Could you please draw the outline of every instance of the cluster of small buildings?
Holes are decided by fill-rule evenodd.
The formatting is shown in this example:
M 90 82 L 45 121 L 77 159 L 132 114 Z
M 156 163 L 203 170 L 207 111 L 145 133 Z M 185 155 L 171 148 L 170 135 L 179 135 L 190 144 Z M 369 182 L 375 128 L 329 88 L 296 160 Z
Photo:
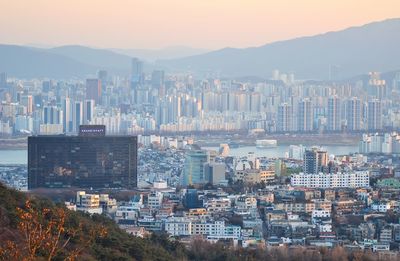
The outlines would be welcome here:
M 343 246 L 349 249 L 356 249 L 387 252 L 399 249 L 400 233 L 399 215 L 400 211 L 400 187 L 391 187 L 392 183 L 387 183 L 385 188 L 381 180 L 377 186 L 341 187 L 296 187 L 288 185 L 273 185 L 243 194 L 235 192 L 228 193 L 228 188 L 196 189 L 177 189 L 169 187 L 165 181 L 157 181 L 151 188 L 138 190 L 128 201 L 116 201 L 105 194 L 90 194 L 79 191 L 74 203 L 66 203 L 70 209 L 83 211 L 93 214 L 105 214 L 111 217 L 121 228 L 134 235 L 143 237 L 150 233 L 165 233 L 184 242 L 200 237 L 211 242 L 221 241 L 238 246 L 270 246 L 293 245 L 325 247 Z
M 339 245 L 347 248 L 386 252 L 400 249 L 400 157 L 393 154 L 358 154 L 335 156 L 320 147 L 290 147 L 297 158 L 274 158 L 258 157 L 254 152 L 237 158 L 229 155 L 229 145 L 222 144 L 219 151 L 205 150 L 193 143 L 190 138 L 181 137 L 175 138 L 141 137 L 151 144 L 138 148 L 139 160 L 126 162 L 125 158 L 136 159 L 137 139 L 120 140 L 112 136 L 106 136 L 104 126 L 81 126 L 80 136 L 42 136 L 30 137 L 29 151 L 38 151 L 29 157 L 30 167 L 38 165 L 42 170 L 40 175 L 35 175 L 36 167 L 28 176 L 28 181 L 40 188 L 70 188 L 80 184 L 70 181 L 75 175 L 86 182 L 80 182 L 81 187 L 74 198 L 65 204 L 69 209 L 94 214 L 105 214 L 114 220 L 121 228 L 134 235 L 143 237 L 150 233 L 165 233 L 184 242 L 200 237 L 211 242 L 222 241 L 236 246 L 271 246 L 292 245 L 333 247 Z M 96 152 L 104 156 L 104 164 L 96 166 L 101 170 L 105 165 L 104 174 L 114 173 L 113 178 L 102 184 L 84 179 L 79 167 L 92 165 L 89 157 L 85 159 L 80 156 Z M 72 157 L 64 167 L 53 167 L 58 163 L 56 153 Z M 125 165 L 127 170 L 137 166 L 137 184 L 135 172 L 123 177 Z M 103 151 L 103 145 L 112 142 L 116 149 Z M 69 144 L 70 139 L 76 141 L 73 146 L 65 149 L 59 141 Z M 91 151 L 84 152 L 90 144 Z M 92 173 L 93 178 L 98 177 L 98 173 Z M 112 194 L 105 194 L 103 188 Z M 86 173 L 91 174 L 89 167 Z M 131 185 L 125 187 L 119 184 Z M 123 178 L 130 182 L 123 182 Z
M 400 157 L 384 154 L 358 154 L 338 156 L 329 155 L 327 151 L 319 147 L 306 148 L 301 146 L 302 159 L 281 158 L 275 159 L 260 157 L 253 153 L 239 157 L 231 157 L 228 146 L 222 145 L 220 151 L 203 150 L 188 139 L 182 138 L 163 138 L 160 145 L 158 140 L 138 150 L 138 187 L 130 190 L 123 200 L 115 200 L 121 197 L 118 190 L 105 193 L 100 189 L 78 191 L 75 197 L 65 204 L 69 209 L 87 212 L 91 214 L 105 214 L 114 220 L 121 228 L 134 235 L 143 237 L 151 233 L 165 233 L 184 242 L 200 237 L 211 242 L 223 241 L 229 244 L 246 247 L 291 245 L 296 246 L 332 247 L 340 245 L 350 249 L 368 250 L 387 253 L 400 248 Z M 12 173 L 19 173 L 18 168 L 1 168 L 0 175 L 5 177 Z M 8 178 L 9 184 L 24 181 L 17 178 Z
M 179 196 L 174 198 L 181 198 L 183 209 L 179 207 L 169 216 L 157 223 L 157 215 L 153 216 L 152 223 L 161 226 L 161 230 L 183 241 L 189 237 L 201 235 L 205 239 L 212 241 L 219 240 L 232 242 L 243 246 L 260 245 L 293 245 L 333 247 L 339 245 L 347 248 L 389 253 L 393 250 L 398 250 L 400 243 L 400 183 L 399 158 L 390 156 L 365 155 L 359 154 L 339 156 L 328 155 L 327 151 L 317 147 L 302 149 L 301 153 L 303 157 L 301 161 L 293 159 L 267 159 L 258 157 L 252 153 L 244 157 L 234 158 L 231 163 L 228 158 L 221 155 L 214 157 L 214 161 L 225 164 L 225 178 L 233 183 L 241 182 L 250 189 L 255 184 L 264 184 L 260 189 L 252 189 L 243 194 L 238 191 L 232 192 L 230 184 L 213 183 L 215 190 L 199 189 L 195 192 L 189 189 L 181 191 Z M 204 166 L 210 156 L 205 152 L 197 149 L 196 153 L 201 154 L 205 162 L 200 160 L 193 164 L 193 160 L 185 158 L 182 173 L 193 171 L 195 166 Z M 287 168 L 297 169 L 301 167 L 302 171 L 288 175 Z M 207 181 L 188 184 L 190 185 L 205 185 Z M 190 198 L 192 203 L 187 203 Z
M 18 190 L 22 191 L 26 191 L 28 187 L 27 173 L 27 169 L 25 165 L 0 165 L 0 182 L 9 187 Z
M 267 245 L 308 245 L 330 247 L 341 245 L 351 249 L 369 249 L 373 251 L 381 251 L 398 250 L 400 231 L 399 219 L 388 221 L 388 213 L 400 211 L 400 200 L 378 195 L 372 188 L 336 188 L 325 188 L 321 189 L 311 188 L 280 188 L 273 191 L 275 198 L 273 202 L 266 203 L 264 208 L 267 234 Z
M 137 193 L 126 202 L 117 202 L 105 194 L 88 194 L 83 191 L 79 191 L 75 200 L 66 203 L 67 207 L 73 210 L 78 210 L 93 214 L 105 214 L 113 218 L 119 226 L 129 232 L 138 236 L 143 236 L 147 233 L 154 232 L 165 232 L 172 236 L 183 240 L 195 237 L 201 237 L 212 242 L 227 240 L 237 244 L 245 245 L 263 242 L 263 222 L 257 207 L 257 198 L 253 195 L 230 195 L 220 189 L 210 190 L 182 189 L 181 191 L 168 187 L 165 181 L 154 182 L 153 187 Z

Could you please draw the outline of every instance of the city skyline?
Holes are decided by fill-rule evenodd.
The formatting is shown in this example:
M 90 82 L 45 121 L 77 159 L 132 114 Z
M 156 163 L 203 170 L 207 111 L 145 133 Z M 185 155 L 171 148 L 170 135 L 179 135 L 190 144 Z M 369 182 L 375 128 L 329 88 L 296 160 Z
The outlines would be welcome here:
M 0 260 L 222 260 L 242 261 L 261 260 L 400 260 L 400 51 L 400 0 L 365 1 L 323 0 L 146 0 L 62 0 L 0 1 L 0 121 Z
M 371 1 L 323 1 L 308 0 L 302 1 L 250 1 L 189 1 L 175 0 L 166 2 L 153 0 L 149 1 L 120 1 L 116 4 L 110 1 L 56 1 L 41 0 L 33 2 L 16 1 L 3 3 L 4 8 L 0 12 L 0 28 L 4 33 L 0 38 L 0 42 L 6 44 L 55 46 L 75 44 L 101 48 L 127 48 L 158 49 L 173 46 L 187 46 L 195 48 L 216 49 L 227 47 L 241 48 L 261 45 L 277 41 L 341 30 L 348 27 L 361 25 L 372 22 L 398 17 L 399 2 L 394 0 L 385 0 L 378 5 Z M 59 17 L 71 17 L 71 19 L 59 19 Z M 337 19 L 339 12 L 341 19 Z

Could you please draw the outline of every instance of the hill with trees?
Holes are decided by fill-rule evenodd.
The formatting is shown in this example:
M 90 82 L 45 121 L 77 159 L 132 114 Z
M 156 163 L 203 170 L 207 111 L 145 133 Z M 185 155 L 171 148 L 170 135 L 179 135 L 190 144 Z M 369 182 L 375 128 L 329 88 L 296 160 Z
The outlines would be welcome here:
M 270 248 L 260 247 L 244 248 L 238 247 L 234 248 L 228 244 L 220 242 L 213 244 L 201 239 L 196 239 L 185 245 L 176 240 L 168 238 L 165 234 L 153 234 L 145 239 L 133 236 L 120 229 L 114 221 L 102 215 L 89 215 L 82 212 L 75 212 L 67 209 L 62 205 L 56 204 L 47 199 L 9 189 L 0 183 L 0 260 L 22 260 L 26 261 L 39 260 L 173 260 L 219 261 L 224 260 L 240 261 L 269 260 L 378 260 L 375 254 L 361 251 L 347 252 L 340 246 L 333 249 L 296 247 L 274 247 Z

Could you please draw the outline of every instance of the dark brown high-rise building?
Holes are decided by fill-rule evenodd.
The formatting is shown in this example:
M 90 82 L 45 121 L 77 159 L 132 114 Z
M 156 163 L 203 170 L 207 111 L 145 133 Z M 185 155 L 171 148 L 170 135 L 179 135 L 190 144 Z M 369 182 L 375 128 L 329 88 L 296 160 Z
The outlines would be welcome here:
M 101 80 L 97 79 L 87 79 L 86 82 L 86 99 L 95 100 L 96 104 L 100 104 L 101 103 L 102 85 Z
M 58 136 L 32 136 L 28 138 L 28 189 L 43 188 L 67 188 L 71 187 L 84 188 L 113 188 L 132 189 L 137 186 L 137 137 L 133 136 L 106 136 L 101 134 L 97 135 L 91 135 L 69 136 L 62 135 Z

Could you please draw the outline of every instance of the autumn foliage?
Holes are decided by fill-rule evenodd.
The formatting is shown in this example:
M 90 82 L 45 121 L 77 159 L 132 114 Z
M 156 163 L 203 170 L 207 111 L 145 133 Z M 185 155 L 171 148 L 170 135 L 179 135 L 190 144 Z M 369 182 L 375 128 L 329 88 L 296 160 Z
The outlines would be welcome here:
M 97 238 L 106 236 L 106 230 L 102 227 L 86 231 L 82 223 L 75 227 L 68 227 L 66 223 L 68 216 L 67 210 L 61 207 L 37 209 L 33 207 L 31 202 L 27 200 L 23 208 L 18 207 L 16 210 L 18 219 L 17 230 L 22 236 L 18 241 L 7 240 L 0 248 L 0 258 L 4 260 L 19 260 L 28 261 L 41 259 L 42 260 L 53 260 L 57 255 L 61 256 L 63 260 L 76 260 L 85 248 L 89 246 Z M 79 241 L 79 246 L 75 244 L 73 248 L 71 245 L 71 240 Z
M 103 215 L 91 215 L 84 213 L 67 210 L 63 205 L 57 205 L 48 200 L 8 189 L 0 184 L 0 260 L 21 260 L 25 261 L 38 260 L 102 260 L 106 261 L 115 260 L 147 260 L 184 261 L 188 260 L 209 261 L 229 260 L 234 261 L 249 261 L 264 260 L 283 261 L 287 260 L 304 261 L 328 261 L 395 260 L 399 256 L 381 258 L 378 254 L 360 250 L 349 251 L 342 247 L 338 246 L 334 248 L 323 248 L 295 246 L 272 247 L 260 246 L 255 246 L 247 248 L 234 247 L 230 244 L 220 242 L 213 244 L 202 239 L 197 239 L 185 245 L 177 240 L 170 239 L 168 235 L 154 233 L 149 237 L 141 238 L 130 235 L 120 229 L 114 221 Z

